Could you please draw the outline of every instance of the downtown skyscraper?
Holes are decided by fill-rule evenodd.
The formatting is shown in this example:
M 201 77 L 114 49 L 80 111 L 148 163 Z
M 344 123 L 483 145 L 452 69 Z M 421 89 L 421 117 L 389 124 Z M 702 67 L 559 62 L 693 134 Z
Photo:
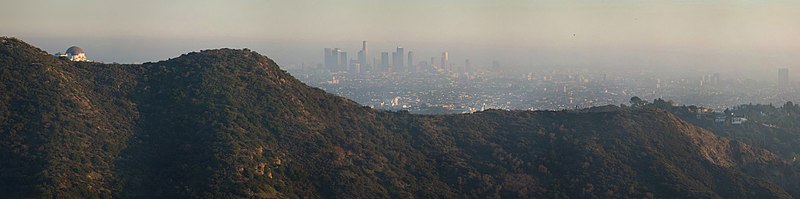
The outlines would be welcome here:
M 367 41 L 362 41 L 362 48 L 358 53 L 358 61 L 360 65 L 362 70 L 369 68 L 368 59 L 369 61 L 369 55 L 367 47 Z
M 407 57 L 408 55 L 407 62 L 407 66 L 405 71 L 415 71 L 414 62 L 414 55 L 413 51 L 409 51 Z
M 347 52 L 343 51 L 340 51 L 339 53 L 339 57 L 337 70 L 342 71 L 346 70 L 348 66 L 348 59 Z
M 395 52 L 393 52 L 392 62 L 392 66 L 394 69 L 394 71 L 403 71 L 404 66 L 404 62 L 405 56 L 404 48 L 400 47 L 397 47 Z
M 348 65 L 348 61 L 347 52 L 343 51 L 339 48 L 324 48 L 324 67 L 331 71 L 339 71 L 346 70 Z
M 417 72 L 432 69 L 457 72 L 453 70 L 455 66 L 449 62 L 449 53 L 446 51 L 442 52 L 441 57 L 431 57 L 430 63 L 425 60 L 416 60 L 420 63 L 415 63 L 415 56 L 418 56 L 412 51 L 406 51 L 403 47 L 397 46 L 394 51 L 384 52 L 378 51 L 380 55 L 369 57 L 368 42 L 364 40 L 361 43 L 361 48 L 356 55 L 351 55 L 348 58 L 348 54 L 344 49 L 336 48 L 324 48 L 324 60 L 322 66 L 331 72 L 347 71 L 353 73 L 360 73 L 369 71 L 380 72 Z M 457 67 L 460 69 L 460 65 Z
M 450 66 L 449 65 L 449 53 L 446 51 L 442 53 L 441 62 L 441 63 L 440 67 L 445 70 L 451 70 Z
M 389 64 L 389 56 L 388 52 L 381 52 L 381 59 L 380 57 L 381 65 L 382 69 L 380 70 L 386 70 L 388 69 L 390 65 Z
M 324 48 L 324 66 L 326 69 L 333 70 L 336 68 L 338 68 L 340 56 L 339 53 L 341 50 L 338 48 Z

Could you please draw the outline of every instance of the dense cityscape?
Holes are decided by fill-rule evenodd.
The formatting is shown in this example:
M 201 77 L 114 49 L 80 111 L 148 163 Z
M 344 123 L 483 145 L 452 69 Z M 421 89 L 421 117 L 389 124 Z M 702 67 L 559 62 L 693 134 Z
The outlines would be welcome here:
M 0 12 L 0 199 L 57 198 L 435 198 L 447 199 L 527 198 L 766 198 L 787 199 L 800 198 L 800 9 L 800 0 L 678 1 L 610 1 L 512 0 L 379 1 L 371 0 L 211 1 L 22 1 L 5 1 Z
M 636 96 L 646 100 L 662 99 L 670 101 L 676 105 L 695 105 L 720 110 L 743 104 L 780 104 L 800 97 L 797 82 L 790 81 L 788 68 L 780 68 L 775 71 L 777 81 L 763 81 L 744 78 L 725 78 L 720 73 L 698 74 L 668 74 L 652 71 L 617 71 L 613 72 L 569 69 L 555 69 L 543 71 L 502 71 L 500 62 L 493 60 L 491 66 L 473 66 L 468 58 L 457 65 L 449 59 L 449 53 L 445 51 L 439 56 L 414 63 L 415 55 L 413 51 L 404 52 L 404 48 L 398 47 L 392 52 L 380 52 L 380 56 L 372 57 L 368 49 L 367 42 L 363 41 L 355 59 L 348 59 L 346 50 L 338 48 L 324 48 L 323 63 L 290 65 L 287 70 L 305 83 L 348 98 L 368 107 L 397 111 L 404 110 L 414 113 L 428 114 L 467 113 L 489 109 L 538 110 L 557 110 L 583 108 L 595 106 L 628 104 L 631 97 Z

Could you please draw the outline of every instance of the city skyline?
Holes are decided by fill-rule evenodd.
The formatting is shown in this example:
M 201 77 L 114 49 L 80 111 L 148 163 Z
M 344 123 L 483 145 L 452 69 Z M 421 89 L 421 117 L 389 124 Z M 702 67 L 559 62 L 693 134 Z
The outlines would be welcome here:
M 586 0 L 332 0 L 169 0 L 110 1 L 106 0 L 26 0 L 4 2 L 0 10 L 0 177 L 1 198 L 530 198 L 800 198 L 800 4 L 800 0 L 618 0 L 608 1 Z
M 333 48 L 327 47 L 323 49 L 323 55 L 320 63 L 316 64 L 303 62 L 301 68 L 311 67 L 315 67 L 332 72 L 348 71 L 358 73 L 370 71 L 373 72 L 416 72 L 428 70 L 441 70 L 449 72 L 475 72 L 475 66 L 472 65 L 469 58 L 465 58 L 465 63 L 461 65 L 450 63 L 449 52 L 447 51 L 441 52 L 440 63 L 434 63 L 435 57 L 431 57 L 431 62 L 423 61 L 415 62 L 415 55 L 414 51 L 410 50 L 406 52 L 404 47 L 399 46 L 395 47 L 390 57 L 388 52 L 382 51 L 378 58 L 370 56 L 367 45 L 368 41 L 364 40 L 359 51 L 355 59 L 349 59 L 347 56 L 347 49 L 335 47 Z M 372 63 L 366 60 L 376 60 L 380 58 L 380 64 Z M 497 61 L 492 61 L 496 66 Z
M 331 2 L 303 1 L 175 1 L 165 5 L 155 1 L 126 2 L 81 0 L 66 2 L 52 2 L 35 0 L 10 2 L 0 10 L 0 23 L 3 35 L 20 37 L 54 54 L 69 46 L 80 46 L 88 51 L 93 60 L 105 62 L 138 63 L 161 60 L 188 52 L 213 48 L 250 48 L 268 56 L 285 65 L 315 61 L 321 47 L 338 46 L 349 50 L 349 57 L 357 57 L 359 42 L 367 39 L 375 49 L 387 49 L 400 45 L 413 47 L 418 58 L 448 50 L 453 55 L 452 60 L 470 59 L 473 65 L 491 65 L 498 60 L 505 69 L 526 69 L 533 70 L 550 67 L 568 67 L 618 70 L 667 68 L 700 72 L 717 71 L 760 79 L 774 79 L 772 69 L 789 68 L 794 77 L 800 69 L 796 57 L 800 57 L 800 27 L 796 25 L 800 15 L 800 1 L 709 1 L 697 2 L 675 1 L 619 1 L 611 2 L 577 1 L 445 1 L 430 2 L 416 1 L 365 1 L 351 0 Z
M 455 70 L 441 70 L 437 67 L 413 71 L 382 70 L 361 72 L 341 71 L 331 71 L 326 68 L 288 68 L 289 73 L 297 75 L 301 81 L 335 94 L 347 97 L 363 105 L 381 109 L 394 110 L 407 110 L 413 113 L 459 113 L 483 110 L 487 107 L 496 109 L 519 110 L 550 110 L 577 109 L 589 107 L 626 104 L 632 97 L 637 96 L 646 101 L 662 99 L 681 106 L 700 106 L 720 111 L 743 104 L 782 104 L 797 99 L 800 93 L 800 81 L 789 81 L 788 69 L 772 70 L 774 80 L 776 76 L 778 81 L 757 81 L 726 76 L 719 73 L 709 73 L 689 75 L 672 75 L 655 72 L 642 74 L 634 71 L 610 73 L 606 71 L 557 69 L 503 76 L 493 75 L 487 68 L 473 69 L 469 60 L 464 60 L 464 66 Z

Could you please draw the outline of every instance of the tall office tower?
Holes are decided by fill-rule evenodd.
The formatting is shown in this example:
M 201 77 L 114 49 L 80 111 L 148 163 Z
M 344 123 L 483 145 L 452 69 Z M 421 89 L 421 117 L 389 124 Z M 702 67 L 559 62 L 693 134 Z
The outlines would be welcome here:
M 381 65 L 383 71 L 389 67 L 389 56 L 388 52 L 381 52 Z
M 397 63 L 397 54 L 396 52 L 392 52 L 391 56 L 392 60 L 392 63 L 390 67 L 390 71 L 395 72 L 397 69 L 398 68 Z
M 358 61 L 361 65 L 362 68 L 366 68 L 369 64 L 368 63 L 368 54 L 367 45 L 367 41 L 362 41 L 362 48 L 358 55 Z
M 367 57 L 368 57 L 369 53 L 368 54 L 367 41 L 362 41 L 362 49 L 364 52 L 364 56 Z
M 325 69 L 326 68 L 330 68 L 332 67 L 331 62 L 333 54 L 333 49 L 329 48 L 324 48 L 324 61 L 323 61 Z
M 339 70 L 342 71 L 346 71 L 348 66 L 349 66 L 348 63 L 347 52 L 343 51 L 338 54 L 340 54 L 339 65 Z
M 441 62 L 441 68 L 445 69 L 446 70 L 450 70 L 449 65 L 449 55 L 447 51 L 446 51 L 442 53 Z
M 393 54 L 392 60 L 393 59 L 392 63 L 393 68 L 397 69 L 394 71 L 404 71 L 402 70 L 404 67 L 404 60 L 405 56 L 404 49 L 401 47 L 397 47 L 395 52 Z
M 352 61 L 351 62 L 351 63 L 355 62 L 358 63 L 362 63 L 366 61 L 364 56 L 363 54 L 363 50 L 359 50 L 357 54 L 357 59 Z
M 782 87 L 785 87 L 789 85 L 789 73 L 788 68 L 782 68 L 778 69 L 778 85 Z
M 436 58 L 435 57 L 431 57 L 430 60 L 430 65 L 431 67 L 435 67 L 436 65 L 435 66 L 436 60 Z
M 413 59 L 414 55 L 413 51 L 409 51 L 408 54 L 406 71 L 412 71 L 412 69 L 414 69 Z
M 329 67 L 330 70 L 335 71 L 339 69 L 341 61 L 340 60 L 341 56 L 340 53 L 342 52 L 340 48 L 334 48 L 333 51 L 331 62 L 331 67 Z
M 359 74 L 362 73 L 361 66 L 361 64 L 356 62 L 358 61 L 356 60 L 352 60 L 350 64 L 350 71 L 355 74 Z
M 357 55 L 356 59 L 350 60 L 351 65 L 353 63 L 361 63 L 363 62 L 362 58 L 363 60 L 363 51 L 361 51 L 359 50 L 357 54 Z M 363 64 L 361 65 L 365 65 L 367 64 Z

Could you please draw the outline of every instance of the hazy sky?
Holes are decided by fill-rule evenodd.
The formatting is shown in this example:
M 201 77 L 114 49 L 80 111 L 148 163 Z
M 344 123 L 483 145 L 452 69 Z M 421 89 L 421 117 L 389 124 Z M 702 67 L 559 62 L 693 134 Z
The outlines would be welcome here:
M 521 67 L 556 66 L 648 68 L 669 67 L 714 71 L 731 69 L 745 73 L 772 71 L 780 67 L 790 67 L 794 75 L 800 68 L 800 1 L 595 1 L 445 0 L 441 1 L 405 0 L 378 1 L 374 0 L 296 0 L 206 1 L 201 0 L 149 1 L 77 0 L 63 1 L 18 0 L 4 3 L 0 10 L 0 34 L 21 38 L 50 52 L 60 51 L 72 45 L 82 46 L 90 58 L 102 61 L 132 62 L 155 61 L 206 48 L 231 47 L 249 47 L 284 64 L 321 62 L 323 47 L 342 47 L 354 57 L 362 40 L 369 40 L 373 56 L 399 45 L 416 52 L 419 60 L 426 60 L 444 50 L 450 51 L 451 59 L 458 63 L 467 58 L 478 64 L 486 64 L 494 60 Z

